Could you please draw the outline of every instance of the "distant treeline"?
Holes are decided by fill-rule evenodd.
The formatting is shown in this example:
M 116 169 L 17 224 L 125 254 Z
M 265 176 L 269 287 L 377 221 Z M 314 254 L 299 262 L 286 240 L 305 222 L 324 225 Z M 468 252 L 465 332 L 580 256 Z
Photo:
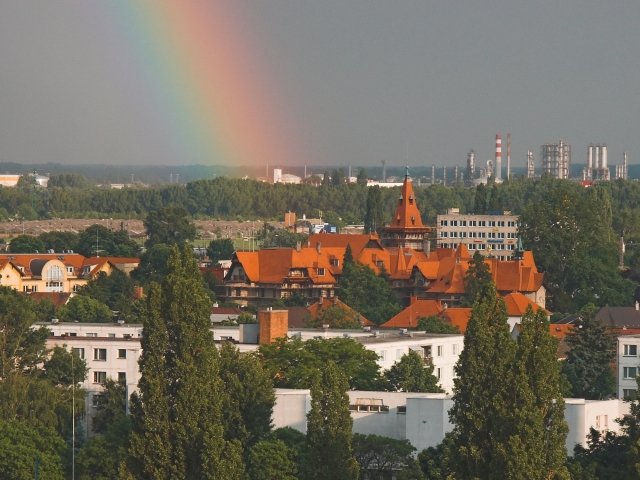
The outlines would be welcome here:
M 79 175 L 52 176 L 50 188 L 45 189 L 23 182 L 17 188 L 0 188 L 0 220 L 12 217 L 29 220 L 40 218 L 69 218 L 109 216 L 116 218 L 144 217 L 148 212 L 169 205 L 183 206 L 194 218 L 247 219 L 279 219 L 287 211 L 295 212 L 299 216 L 316 217 L 321 210 L 325 217 L 331 212 L 341 216 L 344 223 L 360 223 L 364 222 L 367 206 L 368 188 L 357 184 L 325 185 L 318 187 L 307 184 L 271 184 L 257 181 L 220 177 L 210 180 L 199 180 L 183 185 L 167 185 L 149 188 L 108 189 L 91 186 Z M 434 225 L 438 214 L 446 213 L 447 208 L 458 207 L 461 213 L 479 213 L 483 210 L 507 210 L 519 215 L 527 205 L 548 199 L 553 191 L 561 187 L 576 193 L 585 191 L 580 183 L 543 177 L 535 180 L 519 178 L 496 185 L 487 185 L 484 201 L 478 202 L 475 188 L 432 186 L 420 187 L 414 181 L 414 189 L 424 224 Z M 620 212 L 640 208 L 640 182 L 617 180 L 600 184 L 610 199 L 615 228 Z M 385 221 L 390 221 L 401 190 L 397 188 L 380 188 Z

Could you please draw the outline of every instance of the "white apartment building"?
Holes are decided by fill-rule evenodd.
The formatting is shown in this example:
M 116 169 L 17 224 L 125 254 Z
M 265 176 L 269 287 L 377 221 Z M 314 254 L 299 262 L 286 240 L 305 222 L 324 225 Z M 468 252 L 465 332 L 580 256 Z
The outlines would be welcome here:
M 460 243 L 465 244 L 472 256 L 477 251 L 486 256 L 491 252 L 493 256 L 501 260 L 507 260 L 512 257 L 517 245 L 517 228 L 518 216 L 512 215 L 508 212 L 491 212 L 487 215 L 460 214 L 458 208 L 451 208 L 446 215 L 437 215 L 437 246 L 441 248 L 457 248 Z
M 372 434 L 409 441 L 419 452 L 428 447 L 434 447 L 442 442 L 446 433 L 453 429 L 448 413 L 453 405 L 452 397 L 445 394 L 394 392 L 349 391 L 351 416 L 353 420 L 353 433 Z M 609 430 L 618 433 L 620 427 L 614 420 L 629 413 L 629 405 L 621 400 L 590 401 L 582 399 L 565 399 L 565 419 L 569 428 L 566 444 L 568 454 L 572 455 L 575 444 L 587 445 L 587 435 L 592 427 L 602 432 Z M 311 399 L 309 390 L 276 389 L 276 402 L 273 414 L 274 428 L 290 427 L 306 434 L 307 423 L 306 414 L 311 410 Z
M 636 378 L 640 373 L 640 335 L 623 335 L 618 337 L 617 342 L 617 385 L 616 392 L 618 398 L 622 399 L 631 397 L 635 397 L 638 388 Z

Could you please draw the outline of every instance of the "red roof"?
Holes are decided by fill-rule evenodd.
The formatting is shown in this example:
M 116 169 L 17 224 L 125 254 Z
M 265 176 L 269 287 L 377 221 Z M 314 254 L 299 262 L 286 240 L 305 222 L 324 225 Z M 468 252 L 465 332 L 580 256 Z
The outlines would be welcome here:
M 437 315 L 442 320 L 454 326 L 458 326 L 460 332 L 463 333 L 465 332 L 468 322 L 471 316 L 472 308 L 447 308 Z
M 513 317 L 522 317 L 524 314 L 528 306 L 531 306 L 534 312 L 541 308 L 548 316 L 552 313 L 544 309 L 528 298 L 524 295 L 518 292 L 514 292 L 505 296 L 504 300 L 506 304 L 508 316 Z
M 414 300 L 410 306 L 406 308 L 384 324 L 380 325 L 381 328 L 412 328 L 417 327 L 419 317 L 428 317 L 434 315 L 438 315 L 442 310 L 440 302 L 433 300 Z
M 377 326 L 375 324 L 364 317 L 350 307 L 346 304 L 340 301 L 338 297 L 334 297 L 332 298 L 323 298 L 321 303 L 317 302 L 307 307 L 307 311 L 308 310 L 312 317 L 316 317 L 321 310 L 325 310 L 331 307 L 336 306 L 344 309 L 348 312 L 358 315 L 364 326 Z

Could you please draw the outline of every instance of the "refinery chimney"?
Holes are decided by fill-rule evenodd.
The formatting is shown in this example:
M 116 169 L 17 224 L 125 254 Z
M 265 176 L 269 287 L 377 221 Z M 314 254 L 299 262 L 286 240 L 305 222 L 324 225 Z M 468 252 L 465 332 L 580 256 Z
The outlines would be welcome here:
M 501 135 L 497 133 L 496 137 L 495 152 L 494 173 L 494 177 L 496 180 L 501 178 Z
M 511 137 L 509 132 L 507 135 L 507 179 L 510 179 L 511 169 Z
M 431 185 L 434 185 L 435 183 L 435 165 L 432 165 L 431 170 Z
M 533 151 L 529 150 L 527 152 L 527 178 L 533 179 L 535 175 L 535 171 L 534 158 Z
M 468 180 L 472 180 L 475 176 L 475 152 L 472 148 L 468 154 L 467 163 L 467 178 Z

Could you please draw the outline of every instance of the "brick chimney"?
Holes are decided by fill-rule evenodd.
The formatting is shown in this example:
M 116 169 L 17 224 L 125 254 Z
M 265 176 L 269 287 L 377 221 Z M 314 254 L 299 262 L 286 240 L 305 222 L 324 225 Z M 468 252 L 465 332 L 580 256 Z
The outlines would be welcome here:
M 321 254 L 321 242 L 317 242 L 316 245 L 316 249 L 318 254 Z
M 260 328 L 259 340 L 260 344 L 271 344 L 278 338 L 282 338 L 288 335 L 288 310 L 273 310 L 271 307 L 266 310 L 260 311 L 258 313 L 258 317 Z
M 411 305 L 415 303 L 417 300 L 417 296 L 411 296 L 410 299 L 410 303 Z

